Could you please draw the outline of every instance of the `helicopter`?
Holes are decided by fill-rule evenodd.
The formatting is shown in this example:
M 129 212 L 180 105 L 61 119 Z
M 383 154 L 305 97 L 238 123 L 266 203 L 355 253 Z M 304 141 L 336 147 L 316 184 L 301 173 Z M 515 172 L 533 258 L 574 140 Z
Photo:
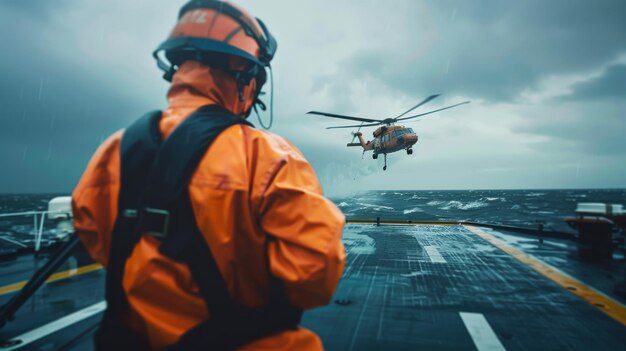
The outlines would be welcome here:
M 394 118 L 378 119 L 373 119 L 349 116 L 316 111 L 310 111 L 306 114 L 357 121 L 361 122 L 361 125 L 336 126 L 325 128 L 327 129 L 350 128 L 358 128 L 357 132 L 352 133 L 353 137 L 352 141 L 346 145 L 349 147 L 362 146 L 364 154 L 367 151 L 373 151 L 372 159 L 377 159 L 379 154 L 383 154 L 384 158 L 384 163 L 383 170 L 387 170 L 387 154 L 402 150 L 406 150 L 408 155 L 412 155 L 413 151 L 412 146 L 418 141 L 418 137 L 413 129 L 396 124 L 397 122 L 409 120 L 462 105 L 471 102 L 466 101 L 442 108 L 411 116 L 403 117 L 405 115 L 441 95 L 439 93 L 428 97 L 408 110 Z M 366 142 L 362 136 L 361 127 L 380 126 L 373 133 L 374 140 Z M 359 143 L 353 141 L 358 137 Z

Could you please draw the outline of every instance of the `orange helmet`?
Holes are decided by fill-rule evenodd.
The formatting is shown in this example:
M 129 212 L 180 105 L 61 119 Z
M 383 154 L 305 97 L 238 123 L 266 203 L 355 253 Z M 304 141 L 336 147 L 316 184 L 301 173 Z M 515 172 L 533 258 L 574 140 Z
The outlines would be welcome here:
M 256 78 L 257 96 L 266 80 L 265 67 L 270 67 L 270 63 L 277 49 L 277 43 L 262 21 L 250 15 L 246 11 L 227 2 L 211 0 L 192 0 L 182 7 L 179 14 L 177 23 L 167 40 L 160 45 L 153 53 L 159 67 L 165 72 L 164 77 L 169 82 L 180 65 L 186 60 L 194 60 L 215 68 L 222 69 L 233 76 L 237 80 L 238 84 L 247 85 L 252 78 Z M 233 61 L 233 56 L 241 59 Z

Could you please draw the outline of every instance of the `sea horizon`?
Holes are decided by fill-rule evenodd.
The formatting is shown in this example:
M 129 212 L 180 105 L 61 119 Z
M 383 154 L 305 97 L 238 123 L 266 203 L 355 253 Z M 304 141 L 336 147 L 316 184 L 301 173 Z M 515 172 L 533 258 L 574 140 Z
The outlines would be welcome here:
M 356 191 L 355 194 L 372 191 L 492 191 L 490 190 L 497 191 L 547 191 L 586 190 L 626 190 L 626 187 L 572 187 L 570 188 L 482 188 L 460 189 L 451 188 L 447 189 L 403 189 L 399 188 L 379 189 L 369 189 Z M 73 190 L 68 192 L 58 191 L 32 192 L 0 192 L 0 196 L 7 195 L 37 195 L 60 194 L 72 195 Z M 332 197 L 332 194 L 328 195 Z

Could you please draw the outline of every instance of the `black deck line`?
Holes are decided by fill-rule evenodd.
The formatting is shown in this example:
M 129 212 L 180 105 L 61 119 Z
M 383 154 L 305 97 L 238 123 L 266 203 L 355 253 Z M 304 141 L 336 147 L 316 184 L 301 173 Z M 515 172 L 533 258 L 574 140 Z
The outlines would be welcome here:
M 581 299 L 539 274 L 459 225 L 384 225 L 347 224 L 342 237 L 347 251 L 347 262 L 342 280 L 333 299 L 347 304 L 334 303 L 305 313 L 302 325 L 319 333 L 327 350 L 477 350 L 459 312 L 482 313 L 505 350 L 621 350 L 626 343 L 626 328 Z M 0 330 L 0 341 L 9 339 L 103 300 L 104 272 L 102 270 L 47 284 L 18 313 L 15 320 Z M 98 314 L 32 344 L 24 349 L 39 349 L 92 350 L 91 333 L 102 314 Z M 446 263 L 435 263 L 425 250 L 424 246 L 435 246 Z M 557 251 L 559 247 L 547 244 L 544 251 L 537 249 L 532 253 L 539 258 L 543 252 Z M 590 276 L 596 268 L 580 264 Z M 550 257 L 557 262 L 567 255 L 563 253 Z M 527 249 L 530 240 L 523 239 L 518 244 Z M 0 305 L 10 297 L 0 295 Z
M 387 220 L 379 218 L 375 220 L 369 219 L 364 219 L 348 218 L 347 223 L 370 223 L 374 224 L 378 223 L 383 224 L 435 224 L 458 224 L 460 225 L 465 224 L 512 232 L 525 234 L 539 237 L 569 240 L 576 242 L 579 241 L 576 234 L 548 229 L 543 229 L 499 224 L 483 222 L 465 221 L 449 221 L 445 220 L 435 221 L 413 220 Z
M 543 229 L 539 229 L 523 227 L 507 225 L 496 224 L 481 222 L 464 221 L 459 224 L 464 224 L 480 226 L 498 230 L 502 230 L 519 233 L 541 237 L 568 240 L 576 242 L 578 241 L 577 235 L 570 233 L 551 230 Z

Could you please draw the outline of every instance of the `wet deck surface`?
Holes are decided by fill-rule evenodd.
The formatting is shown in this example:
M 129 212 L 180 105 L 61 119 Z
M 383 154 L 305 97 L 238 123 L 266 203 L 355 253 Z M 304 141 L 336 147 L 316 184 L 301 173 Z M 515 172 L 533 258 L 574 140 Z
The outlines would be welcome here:
M 614 250 L 612 259 L 593 262 L 581 260 L 576 243 L 571 241 L 552 239 L 541 241 L 537 238 L 487 229 L 482 230 L 503 241 L 509 245 L 537 257 L 541 260 L 584 282 L 614 299 L 626 305 L 626 296 L 615 294 L 614 288 L 616 284 L 623 282 L 626 277 L 626 268 L 624 252 L 619 250 Z
M 400 226 L 347 225 L 343 238 L 348 254 L 343 278 L 333 300 L 345 300 L 343 306 L 337 303 L 305 313 L 303 324 L 321 336 L 327 350 L 544 350 L 620 350 L 626 343 L 626 328 L 591 305 L 461 226 L 436 226 L 432 225 Z M 49 284 L 19 311 L 16 319 L 0 331 L 0 339 L 6 340 L 102 300 L 104 271 L 97 271 L 73 278 Z M 91 350 L 90 328 L 96 325 L 102 314 L 97 314 L 31 344 L 23 349 L 72 350 Z M 536 245 L 536 239 L 513 239 L 506 241 L 552 264 L 562 264 L 577 272 L 576 266 L 580 265 L 582 275 L 603 272 L 608 267 L 583 265 L 568 260 L 572 247 L 556 242 L 546 242 L 540 247 Z M 21 261 L 15 274 L 21 277 L 25 267 Z M 10 294 L 0 296 L 0 304 L 8 300 Z M 610 286 L 606 279 L 597 282 Z M 3 274 L 2 286 L 13 282 L 5 281 Z
M 318 332 L 328 350 L 473 350 L 477 348 L 468 328 L 483 328 L 465 324 L 461 316 L 462 312 L 481 313 L 505 350 L 511 350 L 617 350 L 626 345 L 626 328 L 587 303 L 462 227 L 458 226 L 379 226 L 349 225 L 343 233 L 348 255 L 347 267 L 334 299 L 350 300 L 348 305 L 335 304 L 307 313 L 302 324 Z M 484 340 L 483 347 L 494 340 Z

